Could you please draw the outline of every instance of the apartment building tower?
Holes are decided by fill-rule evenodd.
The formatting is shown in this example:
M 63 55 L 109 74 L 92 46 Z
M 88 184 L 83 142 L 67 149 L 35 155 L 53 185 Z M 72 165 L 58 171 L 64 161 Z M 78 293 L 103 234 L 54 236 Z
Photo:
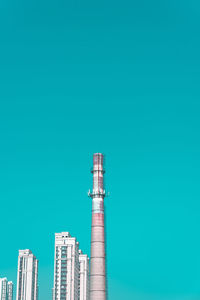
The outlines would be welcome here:
M 18 263 L 17 284 L 17 295 L 16 300 L 38 300 L 38 261 L 32 252 L 28 249 L 24 250 L 19 250 Z
M 8 281 L 7 286 L 7 300 L 13 300 L 13 282 L 12 281 Z
M 7 278 L 0 278 L 0 300 L 6 300 L 7 294 Z
M 76 240 L 76 238 L 72 237 L 69 232 L 63 232 L 59 233 L 55 233 L 55 245 L 54 268 L 54 279 L 53 296 L 53 300 L 78 300 L 79 296 L 78 297 L 79 274 L 79 244 Z
M 8 281 L 6 277 L 2 278 L 0 278 L 0 300 L 13 300 L 13 283 L 12 281 Z
M 89 257 L 86 255 L 88 254 L 83 254 L 81 250 L 79 250 L 79 300 L 89 300 Z
M 69 232 L 63 232 L 59 233 L 55 233 L 55 245 L 54 268 L 54 277 L 53 296 L 53 300 L 88 300 L 89 290 L 89 267 L 88 256 L 83 254 L 79 249 L 79 244 L 76 239 L 76 238 L 71 236 Z

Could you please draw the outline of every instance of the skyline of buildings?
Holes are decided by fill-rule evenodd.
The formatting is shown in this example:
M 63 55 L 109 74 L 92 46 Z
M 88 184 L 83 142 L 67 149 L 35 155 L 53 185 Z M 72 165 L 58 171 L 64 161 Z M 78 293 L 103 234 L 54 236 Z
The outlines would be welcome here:
M 71 236 L 69 232 L 63 232 L 59 233 L 55 233 L 54 266 L 54 275 L 52 293 L 52 300 L 89 300 L 89 259 L 88 255 L 83 253 L 81 249 L 79 249 L 79 243 L 76 238 Z M 18 260 L 17 277 L 16 300 L 38 300 L 38 260 L 29 248 L 23 250 L 19 250 Z M 13 281 L 8 281 L 6 277 L 0 278 L 0 300 L 13 300 Z
M 52 294 L 52 300 L 106 300 L 106 281 L 105 258 L 104 218 L 104 199 L 105 195 L 103 174 L 105 173 L 103 163 L 104 157 L 100 152 L 93 155 L 93 189 L 91 194 L 89 190 L 89 195 L 92 199 L 91 253 L 91 262 L 90 264 L 88 255 L 83 253 L 79 247 L 79 243 L 76 238 L 71 236 L 69 232 L 65 232 L 55 233 L 54 256 L 54 270 Z M 18 260 L 17 279 L 16 300 L 38 300 L 38 260 L 30 249 L 19 250 Z M 13 300 L 13 284 L 7 282 L 7 278 L 2 278 L 0 288 L 0 300 Z

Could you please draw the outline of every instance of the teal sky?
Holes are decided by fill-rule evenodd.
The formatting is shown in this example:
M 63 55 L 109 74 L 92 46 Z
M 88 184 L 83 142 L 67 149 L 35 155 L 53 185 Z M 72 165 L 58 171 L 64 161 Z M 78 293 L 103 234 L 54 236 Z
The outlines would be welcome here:
M 54 232 L 68 231 L 77 238 L 83 251 L 89 254 L 91 214 L 91 201 L 86 195 L 92 184 L 91 168 L 93 151 L 106 153 L 106 186 L 111 195 L 106 199 L 108 278 L 109 300 L 195 300 L 200 298 L 200 92 L 200 2 L 196 0 L 87 1 L 73 0 L 46 1 L 0 0 L 0 186 L 1 218 L 0 276 L 6 276 L 16 284 L 18 249 L 30 248 L 39 259 L 39 300 L 50 300 L 53 276 Z

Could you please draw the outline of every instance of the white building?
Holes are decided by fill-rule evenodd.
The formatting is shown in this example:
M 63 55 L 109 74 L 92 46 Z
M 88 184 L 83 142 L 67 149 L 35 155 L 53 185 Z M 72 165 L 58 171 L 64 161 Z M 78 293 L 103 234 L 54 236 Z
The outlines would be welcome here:
M 84 297 L 86 296 L 81 296 L 83 292 L 87 297 L 88 287 L 89 282 L 88 275 L 88 257 L 83 255 L 82 252 L 79 252 L 79 244 L 74 236 L 72 238 L 69 232 L 55 233 L 55 246 L 54 269 L 54 279 L 53 296 L 53 300 L 80 300 L 78 299 L 87 300 L 89 299 Z M 80 275 L 80 262 L 81 264 L 81 270 L 84 270 Z M 79 279 L 81 277 L 81 285 Z M 87 270 L 85 273 L 85 268 L 87 268 Z M 87 263 L 85 264 L 86 259 Z
M 12 281 L 8 281 L 7 286 L 7 300 L 13 300 L 13 282 Z
M 0 300 L 7 300 L 7 278 L 0 278 Z
M 55 233 L 55 246 L 54 269 L 54 279 L 53 296 L 53 300 L 78 300 L 78 290 L 79 268 L 79 245 L 75 238 L 70 236 L 69 232 L 63 232 L 59 233 Z
M 7 278 L 0 278 L 0 300 L 13 300 L 13 282 L 11 281 L 7 281 Z
M 24 250 L 19 250 L 18 263 L 17 285 L 17 295 L 16 300 L 37 300 L 38 298 L 38 261 L 31 251 L 28 249 Z
M 87 255 L 82 253 L 81 249 L 80 251 L 79 249 L 79 300 L 89 300 L 89 259 Z

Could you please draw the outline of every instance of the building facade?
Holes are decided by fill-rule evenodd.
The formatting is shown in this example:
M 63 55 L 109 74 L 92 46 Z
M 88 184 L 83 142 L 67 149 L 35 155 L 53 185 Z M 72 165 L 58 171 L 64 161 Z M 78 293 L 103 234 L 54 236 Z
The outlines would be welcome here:
M 17 285 L 17 295 L 16 300 L 38 300 L 38 261 L 31 251 L 31 250 L 27 249 L 25 250 L 19 250 L 18 263 Z
M 13 282 L 11 281 L 7 281 L 7 278 L 0 278 L 0 300 L 13 300 Z
M 13 300 L 13 282 L 12 281 L 8 281 L 7 286 L 7 300 Z
M 80 251 L 79 249 L 79 300 L 89 300 L 89 259 L 87 255 L 82 253 L 81 249 Z
M 82 290 L 82 283 L 80 291 L 80 273 L 79 250 L 79 244 L 74 236 L 72 238 L 69 232 L 63 232 L 59 233 L 55 233 L 55 243 L 54 266 L 54 277 L 53 296 L 53 300 L 71 300 L 88 299 L 86 298 L 80 298 Z
M 0 278 L 0 300 L 7 300 L 7 278 Z

